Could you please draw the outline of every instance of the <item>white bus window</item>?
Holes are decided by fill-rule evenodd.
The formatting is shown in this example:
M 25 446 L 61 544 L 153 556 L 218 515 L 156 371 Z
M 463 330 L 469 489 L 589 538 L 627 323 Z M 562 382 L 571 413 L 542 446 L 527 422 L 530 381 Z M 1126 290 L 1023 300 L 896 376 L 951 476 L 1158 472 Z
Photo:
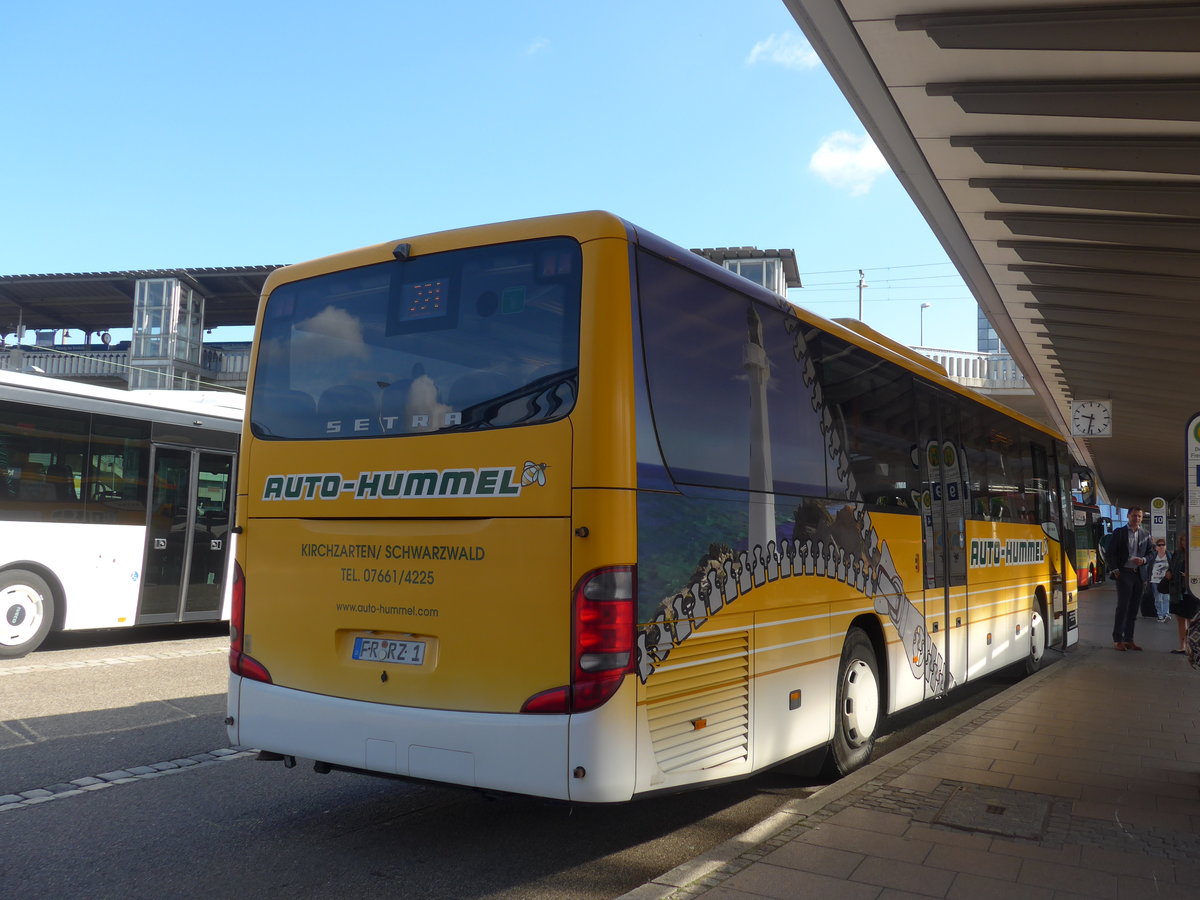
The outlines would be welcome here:
M 6 406 L 0 409 L 0 516 L 12 520 L 40 521 L 53 519 L 57 504 L 76 504 L 79 498 L 79 471 L 87 450 L 89 416 L 83 413 L 48 414 L 28 407 Z
M 86 484 L 86 498 L 89 508 L 102 509 L 109 513 L 106 519 L 119 523 L 145 525 L 150 442 L 150 429 L 148 423 L 97 416 L 94 424 Z

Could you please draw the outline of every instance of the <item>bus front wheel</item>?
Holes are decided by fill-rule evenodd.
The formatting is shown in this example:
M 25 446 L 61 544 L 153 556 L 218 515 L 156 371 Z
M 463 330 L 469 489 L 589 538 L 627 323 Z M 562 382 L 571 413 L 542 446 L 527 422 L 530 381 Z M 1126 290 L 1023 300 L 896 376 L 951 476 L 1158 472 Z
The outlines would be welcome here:
M 872 643 L 862 629 L 852 628 L 848 633 L 843 646 L 839 665 L 834 730 L 831 746 L 833 762 L 839 774 L 845 775 L 864 765 L 870 757 L 878 731 L 880 718 L 880 682 L 876 657 Z
M 55 604 L 53 592 L 43 578 L 30 571 L 15 569 L 0 573 L 0 615 L 4 616 L 0 624 L 0 658 L 19 658 L 36 649 L 43 641 L 49 632 L 55 616 Z

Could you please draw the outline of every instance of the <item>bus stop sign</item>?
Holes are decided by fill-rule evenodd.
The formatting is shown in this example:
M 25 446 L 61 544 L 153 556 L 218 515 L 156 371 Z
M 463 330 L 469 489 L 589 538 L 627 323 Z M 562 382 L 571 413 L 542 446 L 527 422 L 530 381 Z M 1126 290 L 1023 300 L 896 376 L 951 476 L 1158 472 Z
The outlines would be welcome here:
M 1196 413 L 1190 419 L 1187 426 L 1186 435 L 1187 530 L 1189 554 L 1188 563 L 1188 578 L 1195 594 L 1200 577 L 1200 413 Z

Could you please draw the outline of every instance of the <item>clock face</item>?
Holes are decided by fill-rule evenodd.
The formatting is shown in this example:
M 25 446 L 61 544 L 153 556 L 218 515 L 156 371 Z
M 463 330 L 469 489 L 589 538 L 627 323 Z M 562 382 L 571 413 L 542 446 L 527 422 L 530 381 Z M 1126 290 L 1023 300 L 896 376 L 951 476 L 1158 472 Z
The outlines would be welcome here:
M 1107 436 L 1111 434 L 1112 419 L 1110 403 L 1103 401 L 1075 401 L 1072 405 L 1071 426 L 1072 434 L 1084 436 Z

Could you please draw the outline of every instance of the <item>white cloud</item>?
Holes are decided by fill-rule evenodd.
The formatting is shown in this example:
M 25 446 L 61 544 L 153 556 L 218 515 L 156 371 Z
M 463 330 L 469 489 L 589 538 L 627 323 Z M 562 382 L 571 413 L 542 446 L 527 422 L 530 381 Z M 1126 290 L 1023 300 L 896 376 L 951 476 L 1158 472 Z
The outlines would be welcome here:
M 827 137 L 813 155 L 809 163 L 809 170 L 834 187 L 849 189 L 851 194 L 857 196 L 867 193 L 878 176 L 889 171 L 888 164 L 872 140 L 866 135 L 856 135 L 839 131 Z
M 371 353 L 366 345 L 361 321 L 344 310 L 329 306 L 312 317 L 297 324 L 295 342 L 300 359 L 331 359 L 335 358 L 368 359 Z
M 746 66 L 755 65 L 761 62 L 769 63 L 795 69 L 811 69 L 820 65 L 820 59 L 807 41 L 795 33 L 788 32 L 781 34 L 774 34 L 766 39 L 755 44 L 746 58 Z
M 526 47 L 525 53 L 530 56 L 538 54 L 548 49 L 550 45 L 550 40 L 544 37 L 540 37 L 535 40 Z

